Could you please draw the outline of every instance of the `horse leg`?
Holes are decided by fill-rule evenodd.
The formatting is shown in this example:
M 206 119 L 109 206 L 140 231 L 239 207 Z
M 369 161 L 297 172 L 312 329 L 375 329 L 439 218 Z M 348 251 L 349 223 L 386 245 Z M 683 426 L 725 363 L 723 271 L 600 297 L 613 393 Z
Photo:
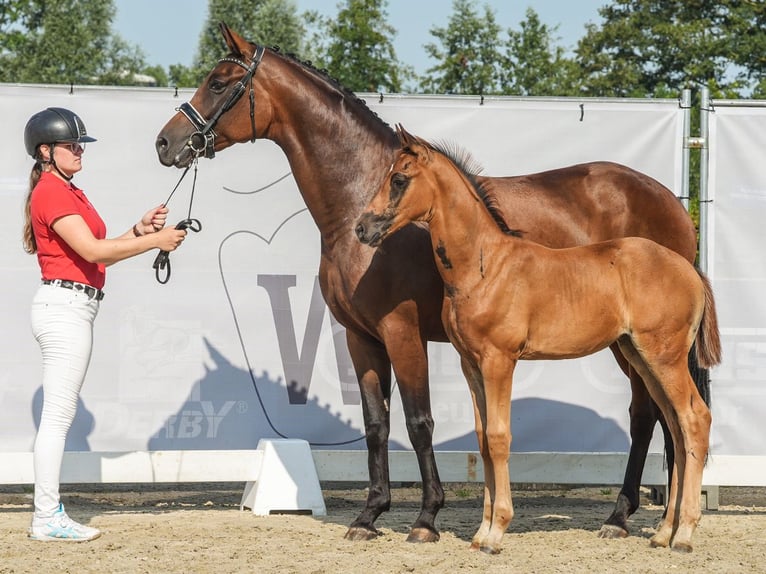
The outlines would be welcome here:
M 709 436 L 711 421 L 710 411 L 696 388 L 685 361 L 670 368 L 658 370 L 658 375 L 667 391 L 670 407 L 665 416 L 674 435 L 675 453 L 675 473 L 668 502 L 668 515 L 672 509 L 674 515 L 671 548 L 676 551 L 691 552 L 693 548 L 691 540 L 701 517 L 700 497 L 703 471 L 709 447 Z M 666 515 L 663 526 L 670 522 Z M 676 420 L 669 422 L 674 414 Z
M 480 550 L 486 553 L 495 554 L 500 552 L 503 537 L 514 515 L 511 493 L 508 463 L 512 436 L 510 423 L 512 379 L 516 361 L 503 354 L 496 352 L 489 357 L 484 354 L 481 367 L 486 408 L 485 439 L 492 470 L 491 476 L 484 476 L 491 498 L 491 507 L 492 521 L 489 531 L 480 544 Z
M 666 513 L 650 543 L 654 547 L 666 547 L 672 543 L 673 549 L 688 552 L 692 550 L 691 537 L 701 516 L 700 499 L 703 466 L 707 455 L 711 417 L 707 406 L 700 396 L 688 370 L 687 357 L 677 352 L 674 360 L 665 360 L 674 347 L 683 346 L 683 341 L 677 344 L 666 338 L 661 341 L 641 341 L 641 354 L 636 350 L 638 346 L 631 342 L 620 341 L 620 346 L 631 363 L 641 374 L 653 399 L 661 410 L 673 439 L 674 457 Z M 654 353 L 650 349 L 664 349 L 664 352 Z
M 492 461 L 490 457 L 486 439 L 486 398 L 484 393 L 483 380 L 480 370 L 465 359 L 461 359 L 461 367 L 469 387 L 474 408 L 475 428 L 479 452 L 482 458 L 484 475 L 483 508 L 482 521 L 479 528 L 472 539 L 470 550 L 474 551 L 480 549 L 489 532 L 492 522 L 492 514 L 494 491 L 494 473 L 492 469 Z
M 353 521 L 345 535 L 347 540 L 370 540 L 379 535 L 373 523 L 379 515 L 390 508 L 391 495 L 390 491 L 388 457 L 388 440 L 390 428 L 390 416 L 388 406 L 391 394 L 391 364 L 384 347 L 378 342 L 347 329 L 347 343 L 352 361 L 360 387 L 368 457 L 368 468 L 370 479 L 368 495 L 365 507 L 359 516 Z
M 420 514 L 412 526 L 406 541 L 414 543 L 437 542 L 440 536 L 435 524 L 436 515 L 444 504 L 444 493 L 438 473 L 433 448 L 433 434 L 434 424 L 431 411 L 428 371 L 427 342 L 423 339 L 411 340 L 407 335 L 386 343 L 391 358 L 403 407 L 409 439 L 415 452 L 421 474 L 423 495 Z
M 654 428 L 660 414 L 639 374 L 629 363 L 620 351 L 618 345 L 612 345 L 611 349 L 623 371 L 629 376 L 632 394 L 629 411 L 631 444 L 623 484 L 612 512 L 601 527 L 599 538 L 619 538 L 628 536 L 627 519 L 640 507 L 640 485 L 646 459 Z M 665 433 L 666 448 L 672 449 L 672 441 L 669 433 Z M 672 459 L 669 460 L 672 468 Z

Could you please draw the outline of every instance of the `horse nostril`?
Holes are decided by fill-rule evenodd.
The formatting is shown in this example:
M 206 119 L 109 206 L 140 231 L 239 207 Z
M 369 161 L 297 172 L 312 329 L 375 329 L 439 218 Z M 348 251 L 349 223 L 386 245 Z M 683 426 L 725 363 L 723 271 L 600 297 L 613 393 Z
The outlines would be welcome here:
M 158 136 L 156 140 L 155 145 L 156 149 L 160 151 L 167 149 L 168 143 L 167 139 L 162 136 Z
M 355 232 L 357 236 L 360 241 L 363 240 L 364 235 L 365 233 L 365 229 L 363 224 L 362 223 L 358 223 L 355 229 Z

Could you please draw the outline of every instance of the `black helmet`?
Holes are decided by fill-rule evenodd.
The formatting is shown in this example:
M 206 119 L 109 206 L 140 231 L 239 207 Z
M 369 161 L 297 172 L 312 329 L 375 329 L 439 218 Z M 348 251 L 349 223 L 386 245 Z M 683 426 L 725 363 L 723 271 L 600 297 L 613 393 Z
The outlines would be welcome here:
M 27 153 L 34 158 L 37 148 L 41 144 L 50 144 L 58 142 L 74 142 L 83 143 L 97 141 L 88 135 L 84 123 L 76 114 L 69 110 L 62 108 L 53 107 L 44 110 L 33 115 L 26 124 L 24 136 Z

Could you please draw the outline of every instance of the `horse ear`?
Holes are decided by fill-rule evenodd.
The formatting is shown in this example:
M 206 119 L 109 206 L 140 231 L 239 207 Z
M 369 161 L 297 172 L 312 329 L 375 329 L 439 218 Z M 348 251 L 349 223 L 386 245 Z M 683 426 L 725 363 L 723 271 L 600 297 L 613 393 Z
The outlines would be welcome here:
M 402 149 L 405 149 L 417 157 L 419 161 L 426 162 L 430 161 L 431 157 L 431 151 L 429 145 L 423 140 L 411 134 L 405 130 L 401 124 L 397 124 L 396 129 Z
M 245 53 L 243 49 L 249 46 L 249 43 L 239 35 L 228 27 L 224 22 L 220 22 L 219 27 L 224 38 L 224 40 L 230 52 L 241 56 Z
M 413 138 L 403 127 L 402 124 L 396 124 L 396 132 L 399 139 L 400 147 L 404 148 L 408 147 Z

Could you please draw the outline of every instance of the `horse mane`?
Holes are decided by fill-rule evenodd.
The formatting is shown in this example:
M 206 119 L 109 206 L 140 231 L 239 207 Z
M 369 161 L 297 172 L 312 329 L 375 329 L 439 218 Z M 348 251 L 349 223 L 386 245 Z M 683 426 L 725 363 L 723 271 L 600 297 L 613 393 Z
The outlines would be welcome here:
M 286 61 L 291 62 L 309 73 L 314 77 L 328 84 L 339 92 L 345 100 L 353 102 L 380 126 L 384 127 L 395 137 L 394 132 L 390 125 L 383 120 L 379 115 L 368 107 L 366 101 L 356 95 L 353 91 L 346 87 L 338 80 L 330 75 L 326 68 L 317 69 L 310 60 L 303 60 L 299 58 L 297 54 L 290 52 L 283 52 L 279 46 L 266 47 L 274 54 Z M 255 44 L 251 43 L 254 48 Z
M 470 152 L 451 142 L 440 141 L 435 143 L 425 142 L 429 147 L 445 156 L 466 176 L 501 231 L 507 235 L 521 237 L 523 233 L 519 230 L 510 228 L 498 204 L 497 198 L 487 187 L 485 182 L 479 183 L 476 177 L 482 173 L 483 168 Z

